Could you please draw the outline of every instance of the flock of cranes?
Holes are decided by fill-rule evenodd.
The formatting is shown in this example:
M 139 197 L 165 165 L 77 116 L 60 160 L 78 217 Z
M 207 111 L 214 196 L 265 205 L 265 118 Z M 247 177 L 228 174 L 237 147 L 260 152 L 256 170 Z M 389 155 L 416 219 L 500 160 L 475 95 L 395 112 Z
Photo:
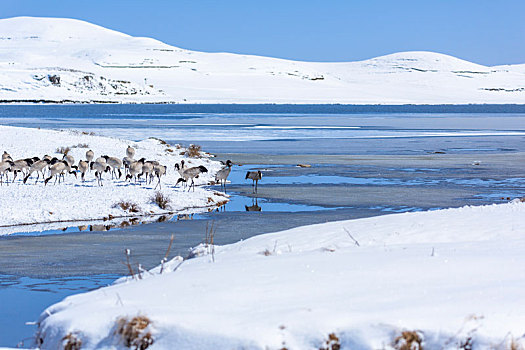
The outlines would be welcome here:
M 103 174 L 110 172 L 113 179 L 120 179 L 124 175 L 126 181 L 133 181 L 140 184 L 143 176 L 145 184 L 151 184 L 156 177 L 157 181 L 154 189 L 161 188 L 161 178 L 167 173 L 167 167 L 154 160 L 147 160 L 143 157 L 135 161 L 135 149 L 129 145 L 126 150 L 126 156 L 121 158 L 103 155 L 95 159 L 95 155 L 92 150 L 88 150 L 85 155 L 85 160 L 81 160 L 75 165 L 74 157 L 66 153 L 61 159 L 47 155 L 41 158 L 35 157 L 15 160 L 4 150 L 0 164 L 0 185 L 4 182 L 9 183 L 9 173 L 13 174 L 12 183 L 16 179 L 19 173 L 22 177 L 24 185 L 31 177 L 36 175 L 35 185 L 41 176 L 45 185 L 54 178 L 54 184 L 62 182 L 67 174 L 73 174 L 76 178 L 80 174 L 83 183 L 88 172 L 93 172 L 99 186 L 103 186 Z M 203 166 L 188 167 L 183 159 L 180 163 L 176 163 L 174 169 L 180 176 L 176 184 L 182 183 L 188 187 L 188 191 L 195 190 L 195 180 L 202 173 L 207 173 L 208 169 Z M 220 184 L 221 188 L 226 190 L 226 183 L 233 164 L 229 159 L 215 175 L 215 182 Z M 257 193 L 258 182 L 262 177 L 261 171 L 248 171 L 245 178 L 252 180 L 253 193 Z

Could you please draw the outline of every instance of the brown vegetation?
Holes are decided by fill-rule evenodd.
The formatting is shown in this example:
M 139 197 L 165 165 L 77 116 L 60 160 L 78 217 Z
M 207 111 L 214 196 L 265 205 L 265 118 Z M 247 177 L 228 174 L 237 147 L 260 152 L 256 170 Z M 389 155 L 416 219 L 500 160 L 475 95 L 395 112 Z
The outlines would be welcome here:
M 72 333 L 68 333 L 67 335 L 62 338 L 62 342 L 63 348 L 65 350 L 80 350 L 82 345 L 82 341 L 78 338 L 78 336 Z
M 70 149 L 70 147 L 65 147 L 64 146 L 57 148 L 55 151 L 55 152 L 60 154 L 67 155 L 69 153 Z
M 320 350 L 340 350 L 341 348 L 340 340 L 335 333 L 329 333 L 328 338 L 319 349 Z
M 151 201 L 159 206 L 160 208 L 165 210 L 169 208 L 170 199 L 159 191 L 155 193 L 155 194 L 151 199 Z
M 116 208 L 120 207 L 121 209 L 130 213 L 136 213 L 140 212 L 140 208 L 136 203 L 128 201 L 122 201 L 113 205 L 114 208 Z
M 133 348 L 137 350 L 144 350 L 154 343 L 154 340 L 151 333 L 148 329 L 148 327 L 152 322 L 145 316 L 137 316 L 129 320 L 124 317 L 117 320 L 117 328 L 115 332 L 123 342 L 126 347 Z
M 418 331 L 404 331 L 394 339 L 393 347 L 397 350 L 423 350 L 423 336 L 422 332 Z
M 201 153 L 201 146 L 192 144 L 187 149 L 185 153 L 188 157 L 195 158 L 199 158 L 202 156 Z

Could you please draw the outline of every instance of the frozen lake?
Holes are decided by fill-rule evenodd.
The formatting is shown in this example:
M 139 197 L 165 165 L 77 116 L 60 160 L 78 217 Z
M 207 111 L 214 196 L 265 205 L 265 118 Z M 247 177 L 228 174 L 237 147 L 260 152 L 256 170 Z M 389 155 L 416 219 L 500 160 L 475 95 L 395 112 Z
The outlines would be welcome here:
M 525 194 L 525 106 L 269 106 L 167 105 L 39 105 L 17 106 L 0 106 L 0 124 L 58 129 L 75 129 L 104 135 L 137 140 L 155 136 L 171 143 L 200 144 L 207 151 L 242 165 L 233 168 L 228 189 L 233 199 L 221 211 L 126 228 L 112 228 L 105 232 L 80 232 L 73 227 L 45 232 L 29 232 L 0 238 L 0 327 L 0 345 L 14 346 L 21 340 L 31 336 L 34 327 L 24 323 L 33 321 L 46 306 L 68 295 L 98 287 L 125 273 L 126 268 L 121 264 L 124 248 L 131 248 L 134 261 L 148 268 L 155 266 L 164 254 L 172 232 L 176 235 L 171 255 L 187 253 L 187 249 L 203 241 L 206 224 L 212 220 L 216 223 L 216 244 L 227 244 L 261 233 L 280 230 L 306 224 L 408 211 L 429 210 L 446 207 L 502 202 Z M 262 168 L 264 175 L 257 199 L 252 195 L 249 183 L 244 180 L 245 171 Z M 298 163 L 309 164 L 312 168 L 298 168 Z

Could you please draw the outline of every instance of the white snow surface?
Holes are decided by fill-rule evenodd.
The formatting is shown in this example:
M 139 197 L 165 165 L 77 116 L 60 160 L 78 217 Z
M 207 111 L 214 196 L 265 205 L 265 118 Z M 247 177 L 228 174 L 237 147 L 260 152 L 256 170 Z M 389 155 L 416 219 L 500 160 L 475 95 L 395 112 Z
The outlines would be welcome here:
M 427 52 L 402 52 L 357 62 L 326 63 L 304 62 L 238 54 L 197 52 L 174 47 L 153 39 L 134 37 L 75 19 L 22 17 L 0 19 L 0 101 L 18 101 L 133 102 L 213 103 L 337 103 L 360 104 L 441 104 L 490 103 L 525 103 L 525 65 L 484 66 L 439 53 Z M 61 78 L 58 82 L 53 76 Z
M 65 177 L 65 182 L 54 184 L 54 178 L 45 186 L 41 177 L 35 184 L 36 174 L 32 175 L 24 185 L 21 181 L 23 176 L 19 175 L 14 183 L 4 184 L 0 187 L 0 235 L 37 230 L 61 228 L 68 225 L 63 223 L 50 224 L 57 221 L 82 221 L 74 225 L 81 225 L 90 220 L 100 220 L 111 215 L 115 217 L 123 216 L 146 215 L 144 220 L 148 221 L 147 215 L 173 212 L 186 213 L 190 211 L 205 211 L 221 202 L 227 201 L 227 196 L 219 192 L 197 186 L 207 184 L 214 179 L 214 175 L 222 166 L 220 162 L 211 160 L 208 156 L 196 160 L 179 154 L 187 149 L 161 143 L 158 139 L 151 138 L 138 142 L 86 134 L 71 130 L 64 131 L 0 126 L 0 153 L 7 151 L 14 160 L 37 156 L 41 158 L 46 154 L 61 159 L 62 155 L 55 152 L 62 147 L 70 147 L 70 153 L 75 159 L 75 165 L 85 157 L 86 150 L 94 150 L 95 159 L 103 155 L 115 156 L 121 159 L 126 156 L 126 149 L 129 144 L 136 149 L 135 159 L 156 160 L 167 167 L 167 173 L 161 180 L 161 189 L 154 190 L 157 180 L 148 185 L 125 181 L 124 174 L 120 180 L 112 180 L 109 172 L 103 175 L 103 186 L 98 186 L 93 171 L 86 174 L 86 182 L 81 182 L 80 175 L 76 178 L 68 173 Z M 174 169 L 174 164 L 184 159 L 189 167 L 203 165 L 208 169 L 208 173 L 203 173 L 195 180 L 196 186 L 195 192 L 188 192 L 180 185 L 176 187 L 176 182 L 180 176 Z M 163 210 L 151 200 L 158 190 L 170 200 L 169 208 Z M 140 209 L 139 213 L 130 213 L 114 205 L 120 202 L 131 202 L 137 204 Z M 24 226 L 30 223 L 49 224 L 37 226 Z M 156 216 L 151 216 L 150 220 L 155 220 Z M 10 174 L 10 182 L 14 176 Z
M 470 341 L 474 349 L 509 349 L 511 342 L 524 345 L 525 305 L 523 301 L 525 254 L 525 203 L 516 200 L 504 204 L 399 214 L 306 226 L 258 236 L 228 246 L 196 247 L 197 257 L 181 262 L 180 256 L 167 263 L 161 275 L 158 267 L 140 280 L 128 278 L 98 290 L 69 297 L 45 310 L 39 320 L 39 335 L 43 340 L 42 349 L 55 349 L 69 332 L 82 341 L 83 349 L 106 348 L 123 349 L 123 342 L 115 332 L 117 319 L 124 317 L 147 316 L 151 322 L 149 329 L 155 342 L 150 349 L 319 349 L 332 332 L 338 337 L 342 349 L 391 349 L 394 339 L 405 330 L 420 330 L 426 349 L 456 349 Z

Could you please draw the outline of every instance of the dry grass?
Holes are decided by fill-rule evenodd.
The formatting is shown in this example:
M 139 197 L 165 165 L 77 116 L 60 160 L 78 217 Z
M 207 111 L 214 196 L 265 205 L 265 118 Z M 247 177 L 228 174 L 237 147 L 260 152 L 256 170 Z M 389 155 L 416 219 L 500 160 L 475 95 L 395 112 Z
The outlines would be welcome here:
M 160 208 L 165 210 L 169 208 L 170 199 L 159 191 L 155 193 L 155 194 L 151 199 L 151 201 L 159 206 Z
M 83 135 L 88 135 L 93 136 L 96 134 L 93 132 L 86 132 L 84 131 L 80 133 Z
M 152 139 L 157 140 L 160 144 L 164 145 L 168 145 L 169 144 L 165 141 L 159 138 L 154 137 L 150 137 L 150 139 Z
M 89 148 L 89 145 L 85 143 L 79 143 L 79 144 L 71 146 L 71 148 Z
M 126 347 L 141 350 L 146 349 L 155 342 L 148 328 L 151 322 L 146 316 L 137 316 L 129 320 L 124 317 L 117 320 L 117 328 L 115 332 L 120 338 Z
M 274 244 L 273 251 L 271 251 L 267 248 L 263 251 L 259 253 L 265 256 L 269 256 L 273 255 L 277 253 L 276 249 L 277 247 L 277 241 L 275 241 Z
M 394 339 L 393 347 L 397 350 L 423 350 L 423 336 L 422 332 L 418 331 L 404 331 Z
M 70 147 L 62 147 L 64 146 L 57 148 L 55 151 L 55 152 L 60 154 L 67 155 L 69 153 L 70 149 Z
M 68 333 L 67 335 L 62 338 L 62 342 L 63 348 L 65 350 L 80 350 L 82 345 L 82 341 L 78 338 L 78 336 L 72 333 Z
M 473 348 L 473 338 L 470 336 L 468 337 L 458 344 L 458 349 L 465 350 L 472 350 Z
M 524 350 L 524 347 L 513 338 L 511 338 L 510 343 L 508 345 L 508 349 L 511 350 Z
M 340 340 L 335 333 L 329 333 L 328 338 L 319 349 L 320 350 L 340 350 L 341 348 Z
M 205 235 L 205 244 L 208 250 L 208 254 L 211 254 L 213 263 L 215 261 L 214 256 L 215 250 L 214 239 L 216 231 L 215 221 L 214 222 L 213 220 L 210 228 L 207 221 Z
M 201 156 L 201 146 L 192 144 L 187 149 L 185 153 L 188 157 L 195 158 L 200 158 Z
M 140 212 L 140 207 L 136 203 L 128 201 L 120 201 L 122 202 L 115 203 L 112 208 L 116 208 L 120 207 L 121 209 L 130 213 L 136 213 Z

